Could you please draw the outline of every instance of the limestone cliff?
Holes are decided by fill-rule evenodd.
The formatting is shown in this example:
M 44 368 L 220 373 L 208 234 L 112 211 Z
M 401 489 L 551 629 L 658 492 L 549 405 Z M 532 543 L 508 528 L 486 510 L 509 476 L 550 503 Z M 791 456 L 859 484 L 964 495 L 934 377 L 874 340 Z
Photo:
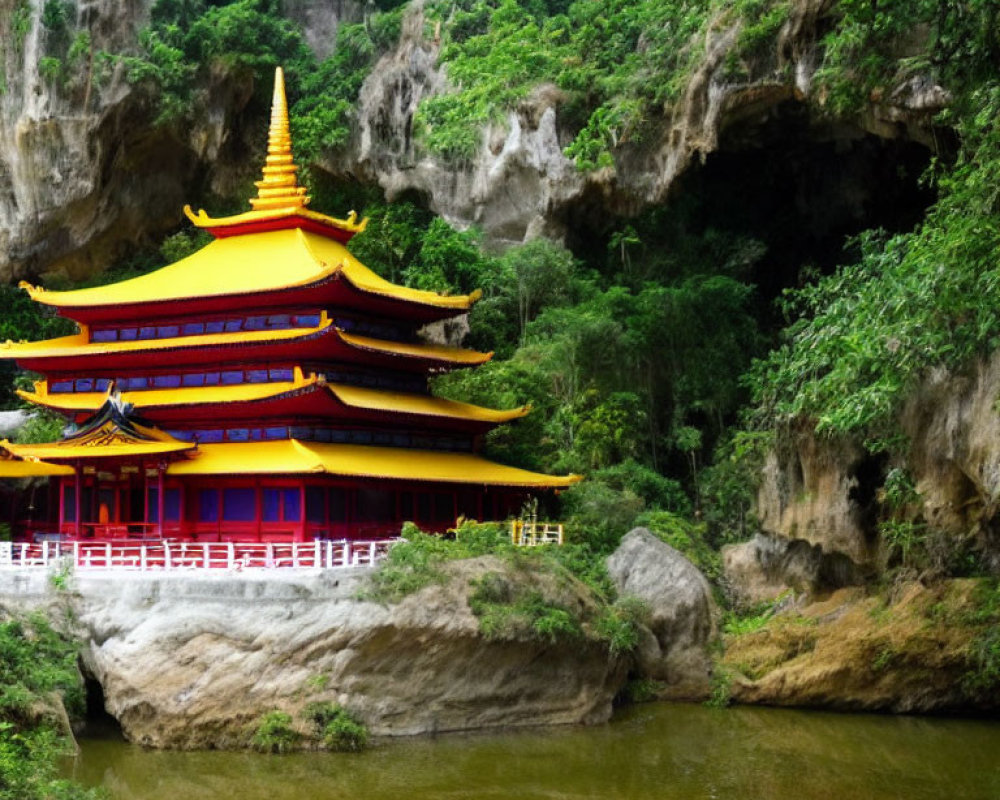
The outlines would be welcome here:
M 199 86 L 205 111 L 190 128 L 156 127 L 149 100 L 128 83 L 123 63 L 102 54 L 130 54 L 151 9 L 147 0 L 129 4 L 105 0 L 77 7 L 61 33 L 42 25 L 40 5 L 22 2 L 0 8 L 0 33 L 15 45 L 4 50 L 5 87 L 0 112 L 0 279 L 55 272 L 81 277 L 98 271 L 123 253 L 181 223 L 182 204 L 210 194 L 232 197 L 252 176 L 246 156 L 261 146 L 249 138 L 260 128 L 242 121 L 253 88 L 248 73 L 214 69 L 206 86 Z M 561 238 L 581 228 L 605 229 L 610 217 L 634 214 L 664 200 L 689 167 L 724 145 L 751 149 L 758 145 L 756 129 L 787 105 L 822 110 L 823 100 L 812 91 L 818 39 L 831 9 L 828 0 L 797 0 L 773 48 L 749 67 L 749 78 L 726 78 L 725 64 L 738 37 L 739 23 L 709 26 L 702 60 L 693 71 L 679 106 L 648 122 L 642 140 L 615 147 L 615 167 L 581 173 L 562 152 L 575 132 L 563 118 L 564 95 L 544 83 L 501 120 L 482 129 L 480 150 L 468 162 L 452 163 L 428 155 L 414 134 L 413 116 L 422 98 L 451 90 L 438 36 L 425 25 L 421 1 L 409 5 L 398 44 L 380 58 L 359 93 L 352 139 L 345 148 L 327 154 L 312 168 L 381 187 L 391 199 L 407 191 L 423 197 L 431 208 L 458 226 L 480 225 L 492 243 L 516 242 L 539 235 Z M 914 79 L 885 98 L 874 99 L 860 116 L 831 125 L 820 110 L 807 136 L 848 143 L 869 132 L 878 137 L 931 141 L 930 118 L 949 99 L 943 88 Z M 305 41 L 322 57 L 331 50 L 339 23 L 363 18 L 363 7 L 352 0 L 297 0 L 284 11 L 301 25 Z M 64 39 L 57 58 L 51 54 L 57 33 Z

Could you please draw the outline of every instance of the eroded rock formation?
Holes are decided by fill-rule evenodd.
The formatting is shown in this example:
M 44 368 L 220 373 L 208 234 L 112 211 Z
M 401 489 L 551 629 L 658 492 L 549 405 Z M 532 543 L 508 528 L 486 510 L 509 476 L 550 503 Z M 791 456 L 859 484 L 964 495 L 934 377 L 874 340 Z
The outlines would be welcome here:
M 662 683 L 661 697 L 673 699 L 703 699 L 710 689 L 711 665 L 707 650 L 715 637 L 715 607 L 708 581 L 686 557 L 644 528 L 637 528 L 626 534 L 617 550 L 607 559 L 608 569 L 620 595 L 639 598 L 648 606 L 650 613 L 648 624 L 642 631 L 640 644 L 636 654 L 636 669 L 639 675 Z
M 590 639 L 556 643 L 529 637 L 484 638 L 467 602 L 472 580 L 501 567 L 491 558 L 450 564 L 447 578 L 389 606 L 357 599 L 367 580 L 367 570 L 288 575 L 262 574 L 76 575 L 65 592 L 54 591 L 43 573 L 4 573 L 0 591 L 5 608 L 44 608 L 70 626 L 84 643 L 83 662 L 103 688 L 107 710 L 118 719 L 128 739 L 151 747 L 245 747 L 262 715 L 273 710 L 287 711 L 304 726 L 303 708 L 311 701 L 336 701 L 359 715 L 376 735 L 402 735 L 507 726 L 601 722 L 611 715 L 611 701 L 625 680 L 624 663 L 608 656 L 606 646 Z M 523 576 L 555 593 L 569 606 L 593 602 L 571 586 L 556 586 L 546 575 Z

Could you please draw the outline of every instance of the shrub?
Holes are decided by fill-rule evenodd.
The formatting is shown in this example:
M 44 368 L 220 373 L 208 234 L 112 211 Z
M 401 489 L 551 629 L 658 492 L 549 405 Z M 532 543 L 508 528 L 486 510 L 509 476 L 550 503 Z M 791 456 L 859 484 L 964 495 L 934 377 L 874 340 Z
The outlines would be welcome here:
M 275 710 L 263 715 L 253 736 L 252 743 L 255 750 L 264 753 L 277 753 L 282 754 L 290 752 L 295 749 L 301 738 L 301 734 L 292 727 L 292 717 L 286 713 Z
M 327 702 L 309 704 L 306 709 L 306 716 L 314 725 L 326 746 L 331 750 L 342 752 L 359 752 L 365 749 L 368 743 L 368 732 L 364 724 L 342 706 Z

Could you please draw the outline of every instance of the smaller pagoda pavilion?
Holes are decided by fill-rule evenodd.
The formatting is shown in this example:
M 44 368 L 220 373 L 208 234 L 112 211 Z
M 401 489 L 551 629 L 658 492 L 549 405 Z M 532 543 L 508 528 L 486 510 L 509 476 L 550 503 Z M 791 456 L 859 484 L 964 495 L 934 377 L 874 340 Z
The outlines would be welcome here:
M 190 256 L 147 275 L 101 287 L 62 292 L 21 284 L 34 300 L 77 322 L 77 334 L 45 341 L 0 344 L 0 356 L 42 376 L 23 398 L 64 415 L 69 423 L 63 440 L 44 444 L 0 444 L 0 477 L 50 476 L 53 509 L 48 522 L 33 520 L 29 533 L 46 531 L 72 540 L 139 536 L 193 541 L 298 542 L 316 538 L 363 539 L 396 534 L 407 519 L 429 530 L 445 530 L 459 518 L 502 519 L 517 511 L 527 498 L 569 486 L 577 476 L 549 476 L 494 463 L 479 455 L 485 432 L 529 412 L 527 408 L 498 411 L 435 397 L 427 385 L 431 374 L 483 364 L 492 354 L 424 342 L 420 328 L 467 312 L 479 295 L 447 296 L 390 284 L 360 263 L 344 245 L 366 227 L 353 213 L 340 220 L 311 211 L 293 161 L 283 77 L 277 69 L 266 163 L 249 212 L 218 219 L 184 208 L 193 225 L 212 233 L 214 241 Z

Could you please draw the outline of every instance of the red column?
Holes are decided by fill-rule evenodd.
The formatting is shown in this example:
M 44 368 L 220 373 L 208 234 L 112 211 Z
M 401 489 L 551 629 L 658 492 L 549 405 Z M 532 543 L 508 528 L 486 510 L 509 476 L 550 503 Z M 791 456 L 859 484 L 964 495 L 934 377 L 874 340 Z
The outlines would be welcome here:
M 59 498 L 58 499 L 59 504 L 58 519 L 58 531 L 62 533 L 65 520 L 65 500 L 64 482 L 60 477 L 57 481 Z
M 78 462 L 74 465 L 75 485 L 75 537 L 79 540 L 82 528 L 81 522 L 82 518 L 82 465 Z
M 165 474 L 166 464 L 161 461 L 158 465 L 158 482 L 157 486 L 158 496 L 157 500 L 158 506 L 158 532 L 159 538 L 163 538 L 164 528 L 165 496 L 165 483 L 164 478 Z

